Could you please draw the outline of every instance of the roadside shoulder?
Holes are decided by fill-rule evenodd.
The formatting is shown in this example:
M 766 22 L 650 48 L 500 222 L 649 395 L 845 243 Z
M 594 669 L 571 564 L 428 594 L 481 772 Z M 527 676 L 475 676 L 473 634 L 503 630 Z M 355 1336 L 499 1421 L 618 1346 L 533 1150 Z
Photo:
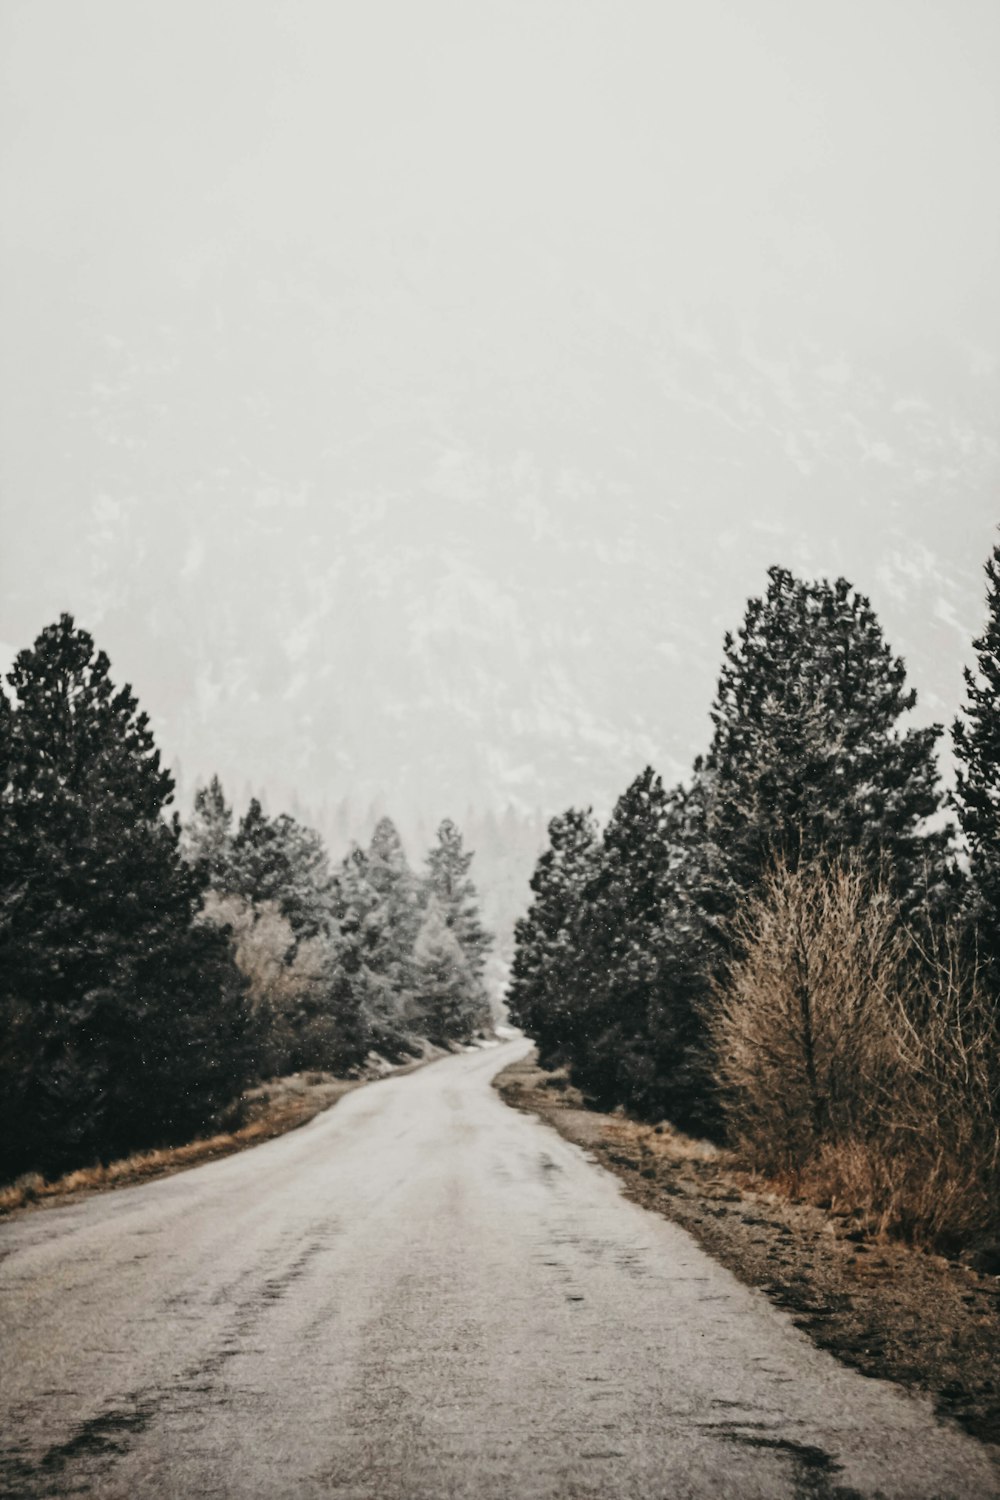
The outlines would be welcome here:
M 708 1142 L 689 1139 L 666 1125 L 646 1126 L 623 1116 L 590 1111 L 562 1073 L 542 1070 L 533 1054 L 498 1072 L 493 1084 L 507 1104 L 538 1116 L 620 1178 L 627 1197 L 683 1226 L 721 1264 L 792 1314 L 794 1321 L 813 1341 L 862 1373 L 932 1393 L 938 1409 L 985 1442 L 1000 1443 L 1000 1279 L 900 1243 L 871 1238 L 855 1220 L 767 1190 L 739 1171 L 726 1153 Z
M 427 1043 L 422 1055 L 395 1065 L 374 1054 L 356 1076 L 345 1079 L 323 1071 L 307 1071 L 274 1078 L 245 1092 L 240 1102 L 241 1123 L 233 1128 L 180 1145 L 140 1152 L 109 1163 L 80 1168 L 50 1182 L 35 1173 L 28 1173 L 0 1189 L 0 1221 L 37 1208 L 60 1205 L 99 1193 L 152 1181 L 240 1152 L 303 1126 L 357 1088 L 414 1071 L 450 1054 L 446 1049 Z

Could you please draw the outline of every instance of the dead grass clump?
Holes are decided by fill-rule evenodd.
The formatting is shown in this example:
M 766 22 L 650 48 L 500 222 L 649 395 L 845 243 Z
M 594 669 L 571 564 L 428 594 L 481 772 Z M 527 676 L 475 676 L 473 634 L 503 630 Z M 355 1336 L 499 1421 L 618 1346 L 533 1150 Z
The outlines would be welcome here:
M 0 1214 L 26 1203 L 34 1202 L 43 1194 L 46 1184 L 41 1175 L 35 1171 L 20 1175 L 12 1184 L 0 1189 Z
M 876 1238 L 884 1235 L 955 1250 L 989 1236 L 996 1225 L 996 1203 L 989 1200 L 977 1162 L 966 1163 L 929 1142 L 925 1149 L 901 1148 L 889 1138 L 864 1143 L 853 1141 L 823 1144 L 797 1174 L 784 1184 L 795 1195 L 830 1208 L 833 1213 L 856 1218 Z
M 635 1144 L 641 1151 L 673 1164 L 696 1162 L 701 1163 L 719 1163 L 727 1158 L 727 1153 L 716 1144 L 706 1139 L 691 1137 L 665 1121 L 656 1125 L 643 1124 L 629 1119 L 623 1119 L 608 1127 L 608 1134 L 623 1144 Z

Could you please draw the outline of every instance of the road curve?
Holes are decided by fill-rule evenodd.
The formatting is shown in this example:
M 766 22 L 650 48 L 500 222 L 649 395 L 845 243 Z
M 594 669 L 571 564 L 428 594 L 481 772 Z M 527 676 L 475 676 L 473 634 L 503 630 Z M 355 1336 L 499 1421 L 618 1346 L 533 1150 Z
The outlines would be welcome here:
M 2 1496 L 198 1497 L 375 1500 L 682 1500 L 689 1497 L 883 1497 L 887 1500 L 975 1500 L 1000 1493 L 988 1450 L 934 1417 L 928 1403 L 843 1368 L 808 1342 L 786 1316 L 713 1262 L 682 1230 L 623 1200 L 616 1181 L 546 1127 L 505 1107 L 488 1084 L 494 1072 L 527 1050 L 523 1040 L 450 1058 L 354 1092 L 300 1131 L 166 1180 L 27 1215 L 0 1228 Z

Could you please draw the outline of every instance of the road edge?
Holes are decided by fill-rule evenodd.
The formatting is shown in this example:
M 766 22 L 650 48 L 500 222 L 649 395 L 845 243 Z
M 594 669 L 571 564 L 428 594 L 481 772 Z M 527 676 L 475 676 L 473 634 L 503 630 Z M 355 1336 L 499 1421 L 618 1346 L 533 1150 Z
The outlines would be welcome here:
M 995 1356 L 1000 1342 L 1000 1279 L 898 1242 L 874 1241 L 851 1224 L 810 1204 L 782 1201 L 774 1192 L 756 1191 L 716 1146 L 684 1138 L 665 1125 L 652 1126 L 586 1108 L 561 1071 L 541 1070 L 534 1053 L 498 1071 L 491 1083 L 506 1104 L 547 1124 L 617 1178 L 628 1198 L 685 1229 L 712 1258 L 785 1311 L 812 1342 L 862 1374 L 931 1395 L 938 1415 L 956 1422 L 1000 1459 L 1000 1384 Z
M 249 1092 L 248 1097 L 269 1095 L 256 1117 L 238 1128 L 171 1147 L 152 1149 L 107 1163 L 76 1169 L 49 1183 L 36 1173 L 27 1173 L 10 1184 L 0 1186 L 0 1225 L 32 1212 L 82 1201 L 92 1196 L 155 1181 L 231 1156 L 303 1127 L 357 1089 L 405 1075 L 454 1054 L 448 1050 L 429 1046 L 426 1054 L 400 1064 L 385 1064 L 358 1078 L 342 1078 L 316 1071 L 289 1075 L 268 1081 Z

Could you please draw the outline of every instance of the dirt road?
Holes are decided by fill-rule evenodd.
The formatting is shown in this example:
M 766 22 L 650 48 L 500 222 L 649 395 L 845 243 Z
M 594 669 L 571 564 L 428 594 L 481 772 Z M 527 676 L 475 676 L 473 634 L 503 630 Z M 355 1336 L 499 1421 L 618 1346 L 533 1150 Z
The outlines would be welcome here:
M 505 1107 L 488 1085 L 494 1072 L 528 1049 L 518 1040 L 359 1090 L 300 1131 L 173 1178 L 22 1217 L 0 1229 L 2 1362 L 0 1494 L 11 1496 L 194 1497 L 384 1500 L 578 1500 L 872 1496 L 968 1500 L 1000 1494 L 998 1475 L 985 1447 L 934 1419 L 929 1404 L 839 1366 L 765 1301 L 711 1261 L 682 1230 L 624 1200 L 615 1181 L 541 1123 Z

